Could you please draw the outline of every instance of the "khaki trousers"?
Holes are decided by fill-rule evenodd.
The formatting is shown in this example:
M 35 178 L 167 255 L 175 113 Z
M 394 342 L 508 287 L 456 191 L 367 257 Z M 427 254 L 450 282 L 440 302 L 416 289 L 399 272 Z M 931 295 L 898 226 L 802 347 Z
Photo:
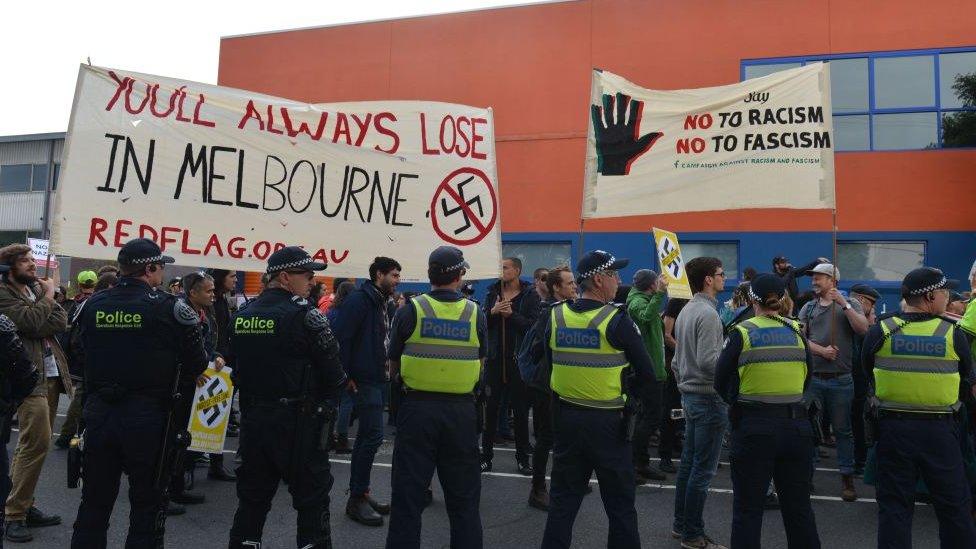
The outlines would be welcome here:
M 47 382 L 47 395 L 32 394 L 25 399 L 18 409 L 19 435 L 18 442 L 13 454 L 10 473 L 13 486 L 6 502 L 5 512 L 7 521 L 25 520 L 27 511 L 34 503 L 34 493 L 46 456 L 51 444 L 52 431 L 60 394 L 64 390 L 59 378 L 49 378 Z

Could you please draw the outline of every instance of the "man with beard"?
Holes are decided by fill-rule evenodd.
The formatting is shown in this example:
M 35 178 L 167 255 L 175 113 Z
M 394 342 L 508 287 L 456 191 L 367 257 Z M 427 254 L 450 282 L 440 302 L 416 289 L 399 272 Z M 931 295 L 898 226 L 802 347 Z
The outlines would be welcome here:
M 376 452 L 383 442 L 383 425 L 384 395 L 388 374 L 386 367 L 386 351 L 389 345 L 389 328 L 394 309 L 391 298 L 399 283 L 401 266 L 396 260 L 386 257 L 376 257 L 369 268 L 369 280 L 364 281 L 358 289 L 347 296 L 336 313 L 333 329 L 339 342 L 340 360 L 349 379 L 346 389 L 350 392 L 359 423 L 351 458 L 349 497 L 345 514 L 355 521 L 368 526 L 383 526 L 383 516 L 390 514 L 390 505 L 375 501 L 370 493 L 370 476 Z
M 67 329 L 67 314 L 54 300 L 56 285 L 54 280 L 37 278 L 35 261 L 29 247 L 19 243 L 0 248 L 0 263 L 10 268 L 0 283 L 0 314 L 4 314 L 13 322 L 33 364 L 41 374 L 33 390 L 18 408 L 20 434 L 11 465 L 12 489 L 6 503 L 6 539 L 16 542 L 28 542 L 33 538 L 29 528 L 61 524 L 60 516 L 47 516 L 34 506 L 34 492 L 51 442 L 54 419 L 60 392 L 66 392 L 71 396 L 73 391 L 64 354 L 55 337 Z

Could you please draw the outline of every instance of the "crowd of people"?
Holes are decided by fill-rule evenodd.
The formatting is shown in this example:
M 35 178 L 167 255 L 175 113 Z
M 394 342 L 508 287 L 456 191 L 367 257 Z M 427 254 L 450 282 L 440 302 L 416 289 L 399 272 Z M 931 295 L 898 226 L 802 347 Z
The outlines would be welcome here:
M 595 473 L 609 522 L 608 547 L 640 547 L 634 487 L 676 477 L 672 536 L 685 549 L 723 549 L 707 532 L 702 512 L 724 447 L 730 455 L 734 493 L 731 547 L 759 547 L 764 509 L 781 507 L 789 547 L 820 547 L 809 494 L 822 490 L 856 502 L 855 476 L 876 485 L 880 512 L 879 547 L 910 547 L 915 482 L 921 477 L 937 511 L 944 547 L 976 547 L 972 498 L 963 463 L 976 463 L 966 410 L 976 410 L 970 349 L 976 326 L 976 307 L 938 269 L 918 268 L 904 277 L 900 309 L 878 315 L 879 290 L 860 283 L 841 292 L 839 269 L 823 256 L 795 269 L 785 256 L 775 257 L 767 274 L 748 267 L 724 304 L 727 273 L 719 258 L 695 257 L 685 265 L 693 297 L 668 298 L 668 279 L 647 268 L 637 269 L 629 286 L 618 275 L 630 263 L 598 249 L 584 254 L 576 265 L 536 269 L 528 281 L 519 257 L 507 257 L 481 304 L 464 276 L 468 264 L 458 248 L 438 247 L 429 258 L 430 293 L 397 292 L 403 267 L 393 258 L 376 257 L 362 281 L 336 279 L 332 291 L 312 276 L 326 267 L 293 246 L 271 254 L 260 294 L 237 309 L 235 272 L 213 269 L 163 281 L 163 269 L 170 261 L 152 241 L 134 240 L 121 249 L 118 264 L 79 273 L 74 297 L 38 273 L 28 246 L 0 248 L 0 331 L 17 342 L 6 399 L 15 399 L 19 435 L 5 486 L 5 538 L 16 543 L 33 539 L 31 529 L 62 523 L 39 509 L 33 495 L 50 445 L 66 450 L 85 431 L 85 484 L 71 547 L 101 547 L 123 468 L 131 479 L 129 547 L 153 546 L 163 538 L 157 513 L 180 514 L 206 497 L 195 489 L 194 467 L 207 462 L 208 478 L 237 483 L 239 504 L 230 535 L 231 547 L 257 547 L 278 481 L 288 482 L 298 516 L 299 546 L 330 548 L 328 452 L 352 454 L 345 515 L 366 527 L 389 525 L 387 547 L 419 547 L 422 510 L 430 503 L 435 469 L 444 488 L 453 547 L 482 547 L 479 474 L 493 470 L 496 446 L 514 443 L 515 469 L 532 480 L 526 504 L 548 513 L 542 547 L 570 547 L 576 515 Z M 165 424 L 187 425 L 190 403 L 146 407 L 168 396 L 165 373 L 179 363 L 177 393 L 190 395 L 207 380 L 203 368 L 232 368 L 242 413 L 233 410 L 227 436 L 242 436 L 235 475 L 221 454 L 202 455 L 177 449 L 162 488 L 151 473 L 166 445 L 151 434 Z M 395 429 L 392 502 L 378 501 L 370 491 L 373 462 L 386 434 L 384 412 Z M 813 470 L 825 447 L 836 447 L 839 475 L 836 487 L 813 486 Z M 145 374 L 132 372 L 123 357 L 138 347 L 157 349 Z M 51 433 L 61 394 L 72 400 L 59 434 Z M 106 313 L 141 315 L 101 331 Z M 812 290 L 800 293 L 798 278 L 810 276 Z M 545 481 L 551 455 L 551 486 Z

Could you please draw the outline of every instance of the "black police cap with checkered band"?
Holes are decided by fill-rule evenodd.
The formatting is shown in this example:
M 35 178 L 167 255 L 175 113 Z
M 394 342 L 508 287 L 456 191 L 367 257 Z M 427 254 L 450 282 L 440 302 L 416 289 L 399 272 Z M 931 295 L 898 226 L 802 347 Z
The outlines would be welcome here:
M 902 297 L 923 295 L 930 292 L 941 289 L 955 289 L 959 284 L 959 280 L 947 279 L 941 270 L 930 267 L 922 267 L 910 271 L 905 277 L 901 286 Z
M 312 257 L 303 249 L 297 246 L 288 246 L 273 253 L 268 259 L 266 273 L 273 274 L 284 271 L 321 271 L 327 268 L 326 264 L 313 261 Z
M 160 247 L 152 240 L 144 238 L 139 238 L 128 241 L 123 245 L 118 254 L 118 263 L 121 265 L 138 265 L 165 264 L 174 263 L 174 258 L 162 254 Z
M 626 267 L 629 263 L 629 259 L 618 259 L 608 252 L 601 250 L 593 250 L 585 254 L 578 262 L 576 268 L 577 275 L 579 280 L 586 279 L 596 274 L 610 270 L 616 271 Z

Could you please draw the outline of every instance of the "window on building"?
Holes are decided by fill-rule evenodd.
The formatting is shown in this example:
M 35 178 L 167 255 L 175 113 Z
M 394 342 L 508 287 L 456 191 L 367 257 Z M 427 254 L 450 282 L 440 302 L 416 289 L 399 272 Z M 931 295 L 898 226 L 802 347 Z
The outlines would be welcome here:
M 683 258 L 686 264 L 692 259 L 696 257 L 715 257 L 722 261 L 724 271 L 728 280 L 739 279 L 738 254 L 738 242 L 681 242 L 680 246 Z
M 47 186 L 48 168 L 48 164 L 33 164 L 32 186 L 31 190 L 36 191 L 46 191 Z
M 835 150 L 843 151 L 889 150 L 976 147 L 976 47 L 917 51 L 882 52 L 851 55 L 798 57 L 743 61 L 743 80 L 819 61 L 830 63 Z
M 853 281 L 860 280 L 898 282 L 902 281 L 905 275 L 913 269 L 923 266 L 925 257 L 925 242 L 860 241 L 862 242 L 838 242 L 838 267 L 842 281 Z
M 518 257 L 522 262 L 523 266 L 522 275 L 523 279 L 530 279 L 534 270 L 540 267 L 550 269 L 562 265 L 571 265 L 571 244 L 567 242 L 512 242 L 503 244 L 502 257 Z
M 0 192 L 25 192 L 31 190 L 32 168 L 31 164 L 21 164 L 17 165 L 8 165 L 0 166 Z

